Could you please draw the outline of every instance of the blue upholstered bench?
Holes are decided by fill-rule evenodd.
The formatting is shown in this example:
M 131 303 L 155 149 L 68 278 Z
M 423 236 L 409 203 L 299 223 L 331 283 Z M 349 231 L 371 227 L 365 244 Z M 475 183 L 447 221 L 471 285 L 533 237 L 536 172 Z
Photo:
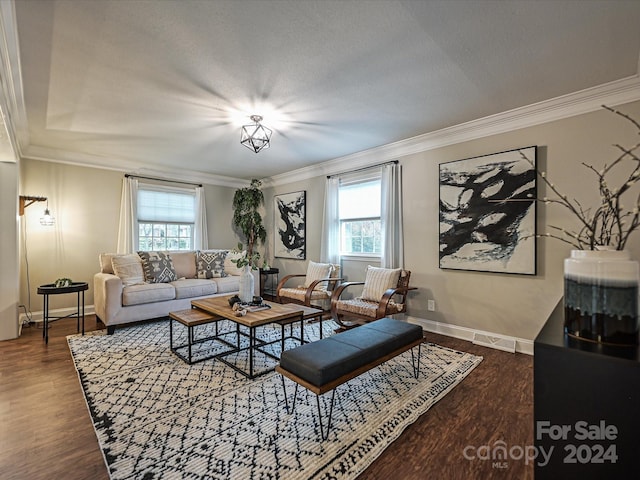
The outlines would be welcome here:
M 287 412 L 289 408 L 284 376 L 296 382 L 291 411 L 295 406 L 298 384 L 317 394 L 316 395 L 322 440 L 328 437 L 336 388 L 340 385 L 408 350 L 412 351 L 414 375 L 418 378 L 419 368 L 420 346 L 423 341 L 422 327 L 389 318 L 383 318 L 350 330 L 282 352 L 276 371 L 281 374 Z M 319 396 L 328 391 L 332 391 L 326 433 L 323 428 Z M 412 349 L 418 345 L 417 363 Z

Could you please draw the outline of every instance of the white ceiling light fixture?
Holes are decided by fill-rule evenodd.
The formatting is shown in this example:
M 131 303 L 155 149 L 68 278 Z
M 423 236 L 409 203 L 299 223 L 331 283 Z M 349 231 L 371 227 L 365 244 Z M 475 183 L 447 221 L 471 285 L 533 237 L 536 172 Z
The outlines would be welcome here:
M 241 133 L 241 144 L 257 153 L 264 149 L 269 148 L 270 144 L 270 139 L 272 134 L 272 130 L 264 126 L 260 123 L 263 119 L 263 117 L 259 115 L 253 115 L 249 117 L 255 124 L 242 126 Z

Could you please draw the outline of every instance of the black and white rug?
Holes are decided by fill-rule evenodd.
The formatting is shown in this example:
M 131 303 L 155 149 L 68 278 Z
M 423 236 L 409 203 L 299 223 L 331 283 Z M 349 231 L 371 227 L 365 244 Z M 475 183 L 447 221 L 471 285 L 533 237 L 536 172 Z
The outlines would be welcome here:
M 118 329 L 110 337 L 104 330 L 67 338 L 100 445 L 112 479 L 352 479 L 365 470 L 402 431 L 464 379 L 482 361 L 481 357 L 431 344 L 422 344 L 419 380 L 412 376 L 411 352 L 405 353 L 339 387 L 336 394 L 331 431 L 328 440 L 321 441 L 315 395 L 299 388 L 295 411 L 290 415 L 285 410 L 281 376 L 272 372 L 253 380 L 247 379 L 220 361 L 208 360 L 189 366 L 169 350 L 169 321 L 160 321 Z M 262 338 L 280 338 L 280 327 L 267 326 L 259 333 Z M 305 337 L 319 338 L 319 325 L 305 325 Z M 333 322 L 324 322 L 324 335 L 332 335 Z M 287 380 L 288 395 L 292 396 L 294 385 Z M 327 408 L 330 398 L 328 394 L 321 398 Z M 204 343 L 201 347 L 215 349 L 215 345 Z M 286 348 L 296 346 L 291 339 Z M 259 362 L 274 362 L 266 357 Z

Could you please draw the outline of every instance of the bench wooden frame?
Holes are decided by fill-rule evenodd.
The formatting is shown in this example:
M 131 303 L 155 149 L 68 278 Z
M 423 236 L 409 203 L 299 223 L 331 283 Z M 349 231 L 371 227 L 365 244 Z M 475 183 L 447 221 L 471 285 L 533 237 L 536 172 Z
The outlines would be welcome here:
M 275 371 L 281 375 L 287 413 L 292 413 L 295 407 L 298 387 L 299 385 L 316 394 L 316 401 L 318 410 L 320 429 L 322 440 L 327 440 L 330 428 L 335 395 L 338 386 L 364 373 L 411 349 L 414 378 L 418 379 L 419 374 L 421 345 L 424 341 L 424 338 L 414 341 L 402 347 L 367 364 L 363 365 L 344 375 L 323 385 L 319 386 L 314 385 L 278 365 L 275 367 Z M 332 391 L 327 424 L 326 431 L 324 429 L 322 419 L 322 414 L 319 397 L 323 394 Z M 285 376 L 296 383 L 291 410 L 289 408 L 285 382 Z M 418 346 L 417 362 L 413 350 L 414 346 Z

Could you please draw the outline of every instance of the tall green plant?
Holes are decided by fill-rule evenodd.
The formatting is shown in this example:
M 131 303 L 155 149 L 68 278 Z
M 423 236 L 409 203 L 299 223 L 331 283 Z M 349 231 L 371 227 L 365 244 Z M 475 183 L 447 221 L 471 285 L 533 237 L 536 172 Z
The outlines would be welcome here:
M 258 210 L 264 203 L 264 196 L 261 190 L 262 181 L 253 178 L 249 187 L 240 188 L 235 192 L 232 205 L 234 210 L 232 220 L 234 225 L 244 237 L 245 241 L 247 245 L 245 258 L 239 259 L 236 263 L 239 267 L 247 265 L 257 268 L 260 254 L 253 250 L 257 245 L 266 241 L 266 230 L 262 222 L 262 217 Z M 242 244 L 240 244 L 238 249 L 242 249 Z

